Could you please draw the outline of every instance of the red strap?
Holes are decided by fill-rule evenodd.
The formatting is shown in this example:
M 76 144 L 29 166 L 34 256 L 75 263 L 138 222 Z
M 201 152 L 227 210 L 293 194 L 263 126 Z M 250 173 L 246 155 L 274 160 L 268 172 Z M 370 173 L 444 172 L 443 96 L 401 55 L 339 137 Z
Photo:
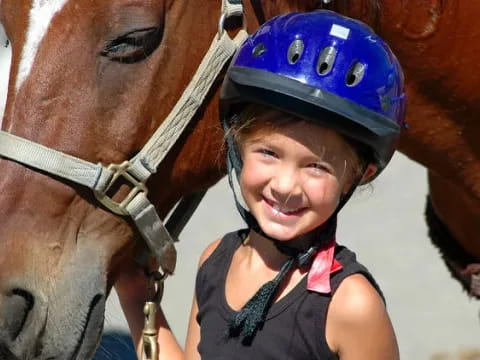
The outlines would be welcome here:
M 331 293 L 330 278 L 331 274 L 342 269 L 342 265 L 334 258 L 334 254 L 336 243 L 336 241 L 332 241 L 328 246 L 319 250 L 316 254 L 308 274 L 307 289 L 313 291 L 321 293 Z

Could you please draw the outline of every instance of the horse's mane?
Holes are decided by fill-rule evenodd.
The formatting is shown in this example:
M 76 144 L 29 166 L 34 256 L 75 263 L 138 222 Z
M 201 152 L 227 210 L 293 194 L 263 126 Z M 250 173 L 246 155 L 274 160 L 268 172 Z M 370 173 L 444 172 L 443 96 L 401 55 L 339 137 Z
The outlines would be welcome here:
M 311 11 L 317 9 L 328 9 L 356 17 L 360 15 L 373 26 L 376 25 L 378 14 L 380 13 L 381 5 L 381 0 L 363 0 L 356 2 L 353 6 L 351 0 L 333 0 L 328 4 L 324 4 L 323 0 L 272 0 L 266 1 L 254 0 L 250 0 L 255 7 L 259 7 L 260 3 L 262 7 L 267 19 L 273 16 L 291 11 Z
M 282 1 L 288 3 L 291 8 L 307 11 L 324 8 L 335 10 L 341 9 L 346 10 L 351 6 L 351 0 L 331 0 L 330 4 L 326 4 L 321 0 L 284 0 Z M 372 11 L 379 11 L 381 6 L 380 1 L 382 0 L 362 0 L 362 6 Z
M 354 2 L 350 0 L 333 0 L 328 4 L 324 4 L 322 0 L 315 0 L 316 8 L 323 8 L 332 10 L 354 18 L 358 18 L 369 24 L 375 31 L 379 31 L 379 18 L 381 11 L 381 0 L 362 0 Z
M 317 0 L 272 0 L 266 1 L 254 0 L 250 0 L 255 9 L 261 7 L 266 19 L 268 19 L 274 16 L 292 11 L 310 11 L 316 9 L 321 1 Z

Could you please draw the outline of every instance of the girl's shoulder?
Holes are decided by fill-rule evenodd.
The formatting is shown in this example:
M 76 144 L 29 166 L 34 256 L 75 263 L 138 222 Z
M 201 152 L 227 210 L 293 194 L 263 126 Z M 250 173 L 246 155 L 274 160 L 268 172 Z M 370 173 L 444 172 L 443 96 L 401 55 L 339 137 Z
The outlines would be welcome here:
M 355 253 L 346 247 L 337 244 L 335 248 L 335 258 L 342 266 L 341 271 L 334 273 L 332 278 L 333 288 L 331 303 L 329 307 L 329 315 L 335 315 L 341 322 L 348 321 L 362 321 L 361 316 L 369 316 L 369 310 L 385 309 L 385 305 L 383 293 L 372 275 L 365 266 L 358 262 Z
M 206 260 L 212 255 L 219 245 L 221 243 L 222 239 L 223 238 L 218 238 L 207 246 L 202 253 L 199 260 L 199 267 L 201 267 Z
M 207 246 L 200 256 L 196 278 L 196 294 L 199 305 L 204 301 L 208 295 L 224 282 L 233 254 L 241 242 L 241 238 L 238 231 L 226 234 L 223 238 L 214 241 Z
M 335 247 L 335 258 L 342 266 L 342 270 L 333 274 L 331 280 L 334 293 L 338 287 L 343 284 L 344 280 L 345 280 L 355 274 L 359 274 L 363 275 L 363 279 L 368 281 L 379 294 L 385 303 L 383 292 L 373 276 L 370 272 L 367 267 L 366 267 L 358 261 L 355 253 L 346 247 L 338 244 Z
M 357 273 L 344 278 L 334 295 L 329 306 L 327 321 L 327 340 L 331 349 L 337 353 L 355 353 L 353 357 L 345 356 L 345 358 L 368 359 L 378 359 L 382 358 L 397 359 L 398 353 L 394 332 L 382 297 L 374 286 L 363 274 Z M 370 353 L 371 349 L 375 349 L 374 354 Z M 369 354 L 364 356 L 359 354 Z
M 385 312 L 385 304 L 379 293 L 370 280 L 360 273 L 356 273 L 346 277 L 341 283 L 333 295 L 330 306 L 333 313 L 328 315 L 334 315 L 336 319 L 340 320 L 342 323 L 347 322 L 360 322 L 371 316 L 378 311 Z
M 227 251 L 234 251 L 243 240 L 245 236 L 246 230 L 243 229 L 228 233 L 221 238 L 217 239 L 208 245 L 202 253 L 199 260 L 199 267 L 201 267 L 206 261 L 212 257 L 219 256 Z

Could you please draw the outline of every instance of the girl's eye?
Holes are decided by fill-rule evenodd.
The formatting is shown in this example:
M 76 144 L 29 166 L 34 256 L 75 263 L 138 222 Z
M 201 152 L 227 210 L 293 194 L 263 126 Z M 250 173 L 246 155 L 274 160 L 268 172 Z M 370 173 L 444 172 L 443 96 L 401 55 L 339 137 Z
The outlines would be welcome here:
M 267 157 L 277 157 L 277 155 L 274 151 L 267 149 L 261 149 L 259 152 L 263 155 Z
M 162 37 L 162 27 L 153 27 L 130 32 L 108 42 L 104 49 L 100 52 L 101 56 L 107 57 L 112 61 L 129 64 L 138 62 L 147 58 L 157 48 L 161 41 Z
M 332 173 L 332 170 L 328 165 L 320 163 L 312 163 L 307 166 L 315 171 L 324 173 L 324 172 L 328 173 Z

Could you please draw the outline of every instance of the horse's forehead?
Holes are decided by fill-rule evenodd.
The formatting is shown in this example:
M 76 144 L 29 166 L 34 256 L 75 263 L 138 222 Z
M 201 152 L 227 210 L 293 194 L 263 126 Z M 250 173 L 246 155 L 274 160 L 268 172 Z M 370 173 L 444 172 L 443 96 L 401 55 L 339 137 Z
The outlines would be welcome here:
M 50 27 L 51 22 L 55 15 L 61 11 L 70 0 L 33 0 L 29 13 L 28 20 L 28 25 L 26 31 L 26 40 L 23 46 L 15 87 L 17 91 L 21 86 L 30 73 L 36 53 L 41 42 Z

